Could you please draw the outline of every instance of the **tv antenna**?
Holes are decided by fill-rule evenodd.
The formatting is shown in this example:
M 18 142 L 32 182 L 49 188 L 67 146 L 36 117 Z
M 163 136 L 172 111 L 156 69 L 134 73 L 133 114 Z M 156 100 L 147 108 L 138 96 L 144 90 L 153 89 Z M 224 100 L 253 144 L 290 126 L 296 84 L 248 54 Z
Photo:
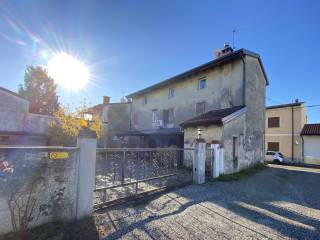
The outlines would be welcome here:
M 234 28 L 232 31 L 232 48 L 235 49 L 235 35 L 238 31 L 240 29 Z

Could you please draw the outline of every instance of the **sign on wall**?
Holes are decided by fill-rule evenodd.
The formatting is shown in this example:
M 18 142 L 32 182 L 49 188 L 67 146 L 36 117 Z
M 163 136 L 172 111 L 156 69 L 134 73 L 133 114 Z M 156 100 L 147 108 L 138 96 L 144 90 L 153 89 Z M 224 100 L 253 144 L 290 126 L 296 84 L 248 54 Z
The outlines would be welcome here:
M 69 156 L 68 152 L 52 152 L 49 154 L 49 158 L 52 159 L 64 159 L 69 158 Z

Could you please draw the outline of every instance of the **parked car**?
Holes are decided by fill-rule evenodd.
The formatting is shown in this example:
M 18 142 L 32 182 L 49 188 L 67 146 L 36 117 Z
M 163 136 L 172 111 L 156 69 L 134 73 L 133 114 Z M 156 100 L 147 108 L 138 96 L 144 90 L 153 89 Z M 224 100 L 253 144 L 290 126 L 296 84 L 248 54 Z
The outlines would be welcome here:
M 284 158 L 283 154 L 281 152 L 273 151 L 267 151 L 266 154 L 266 161 L 277 163 L 282 163 Z

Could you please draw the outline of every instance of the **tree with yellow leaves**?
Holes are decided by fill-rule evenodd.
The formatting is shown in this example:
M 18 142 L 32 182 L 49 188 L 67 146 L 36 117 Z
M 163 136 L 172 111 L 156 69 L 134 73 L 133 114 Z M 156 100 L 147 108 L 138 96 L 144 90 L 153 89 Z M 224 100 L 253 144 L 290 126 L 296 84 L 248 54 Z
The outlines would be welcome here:
M 84 122 L 86 125 L 86 121 L 84 121 L 83 116 L 88 109 L 85 104 L 76 107 L 72 110 L 69 106 L 61 107 L 56 111 L 54 113 L 55 120 L 49 122 L 49 131 L 50 145 L 63 146 L 75 146 L 77 137 L 80 131 L 84 126 Z M 102 137 L 103 132 L 103 128 L 102 121 L 100 117 L 96 115 L 94 115 L 92 120 L 89 124 L 89 128 L 96 133 L 98 139 Z

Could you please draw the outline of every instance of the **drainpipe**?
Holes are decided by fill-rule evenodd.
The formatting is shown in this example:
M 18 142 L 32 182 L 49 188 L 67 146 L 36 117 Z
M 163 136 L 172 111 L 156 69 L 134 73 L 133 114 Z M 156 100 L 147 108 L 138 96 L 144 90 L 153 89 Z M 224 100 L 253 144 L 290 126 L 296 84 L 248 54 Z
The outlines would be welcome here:
M 304 148 L 304 140 L 303 135 L 301 135 L 302 143 L 302 156 L 303 164 L 305 159 Z
M 242 78 L 243 84 L 243 106 L 247 105 L 246 104 L 246 64 L 244 58 L 244 54 L 243 56 L 242 54 L 241 59 L 243 63 L 243 80 Z
M 291 160 L 294 161 L 294 110 L 293 106 L 291 107 L 292 111 L 292 138 L 291 136 L 292 144 L 291 142 L 292 148 L 292 153 Z

